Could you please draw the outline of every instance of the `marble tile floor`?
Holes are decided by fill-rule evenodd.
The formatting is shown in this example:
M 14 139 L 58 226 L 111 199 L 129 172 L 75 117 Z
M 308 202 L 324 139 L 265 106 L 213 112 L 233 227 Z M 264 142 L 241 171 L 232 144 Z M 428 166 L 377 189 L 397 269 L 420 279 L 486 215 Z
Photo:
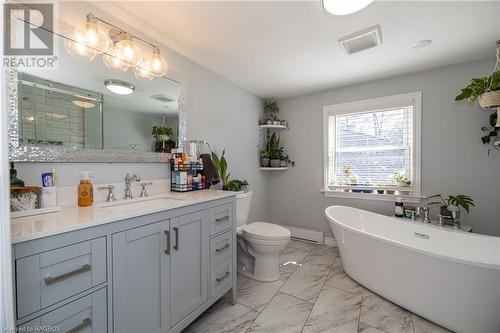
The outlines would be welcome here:
M 238 297 L 236 305 L 231 305 L 226 298 L 221 299 L 182 332 L 185 333 L 242 333 L 246 332 L 277 333 L 293 333 L 297 332 L 312 333 L 444 333 L 449 331 L 404 309 L 363 287 L 348 277 L 344 272 L 337 248 L 313 244 L 292 240 L 280 254 L 280 280 L 270 283 L 259 282 L 238 275 Z

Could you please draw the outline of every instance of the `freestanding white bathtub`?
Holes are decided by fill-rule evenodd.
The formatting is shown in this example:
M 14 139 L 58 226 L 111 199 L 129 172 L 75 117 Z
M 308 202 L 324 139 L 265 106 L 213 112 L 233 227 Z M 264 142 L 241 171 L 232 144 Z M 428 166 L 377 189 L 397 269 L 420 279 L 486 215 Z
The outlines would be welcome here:
M 325 213 L 337 241 L 343 266 L 347 274 L 359 283 L 399 305 L 446 328 L 459 332 L 474 333 L 500 333 L 500 238 L 464 232 L 381 215 L 354 208 L 342 206 L 331 206 L 326 209 Z

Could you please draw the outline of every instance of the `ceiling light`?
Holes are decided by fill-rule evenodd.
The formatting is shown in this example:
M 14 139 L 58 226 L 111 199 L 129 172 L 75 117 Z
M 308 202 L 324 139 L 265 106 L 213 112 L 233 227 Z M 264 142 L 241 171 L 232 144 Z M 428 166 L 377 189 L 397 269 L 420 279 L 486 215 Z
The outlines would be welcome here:
M 432 40 L 423 40 L 412 43 L 412 47 L 414 49 L 420 49 L 425 47 L 431 44 L 432 42 Z
M 374 0 L 322 0 L 322 5 L 325 10 L 330 13 L 334 15 L 346 15 L 351 14 L 360 10 L 368 6 Z
M 95 107 L 95 104 L 87 101 L 79 100 L 73 100 L 72 103 L 77 106 L 81 108 L 82 108 L 86 109 Z
M 68 52 L 73 55 L 83 56 L 84 57 L 92 60 L 96 55 L 101 53 L 108 49 L 110 43 L 110 39 L 107 33 L 102 28 L 98 26 L 96 19 L 91 13 L 87 17 L 87 21 L 84 25 L 77 28 L 69 34 L 69 40 L 65 39 L 65 47 Z
M 133 93 L 135 89 L 134 85 L 125 81 L 118 80 L 114 79 L 108 79 L 104 81 L 104 83 L 105 87 L 112 92 L 121 95 L 129 95 Z

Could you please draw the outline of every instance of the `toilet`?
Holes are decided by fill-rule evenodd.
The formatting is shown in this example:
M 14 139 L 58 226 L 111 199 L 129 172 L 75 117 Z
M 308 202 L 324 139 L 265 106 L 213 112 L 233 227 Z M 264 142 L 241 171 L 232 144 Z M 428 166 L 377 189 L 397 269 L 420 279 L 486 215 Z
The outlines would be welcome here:
M 255 280 L 265 282 L 272 282 L 280 279 L 279 266 L 279 254 L 285 247 L 290 239 L 290 231 L 284 227 L 274 224 L 263 222 L 255 222 L 247 224 L 251 204 L 252 192 L 236 194 L 236 212 L 237 234 L 237 260 L 238 272 L 243 275 Z

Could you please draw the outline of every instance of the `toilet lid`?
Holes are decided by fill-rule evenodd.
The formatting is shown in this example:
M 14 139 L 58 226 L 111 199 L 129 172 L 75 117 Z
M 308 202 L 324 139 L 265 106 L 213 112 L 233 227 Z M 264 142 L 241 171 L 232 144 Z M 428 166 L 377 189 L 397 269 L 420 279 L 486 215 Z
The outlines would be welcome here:
M 274 240 L 289 239 L 291 234 L 289 230 L 281 226 L 274 224 L 263 222 L 254 222 L 244 226 L 243 231 L 243 236 L 245 236 L 256 239 L 265 239 Z

